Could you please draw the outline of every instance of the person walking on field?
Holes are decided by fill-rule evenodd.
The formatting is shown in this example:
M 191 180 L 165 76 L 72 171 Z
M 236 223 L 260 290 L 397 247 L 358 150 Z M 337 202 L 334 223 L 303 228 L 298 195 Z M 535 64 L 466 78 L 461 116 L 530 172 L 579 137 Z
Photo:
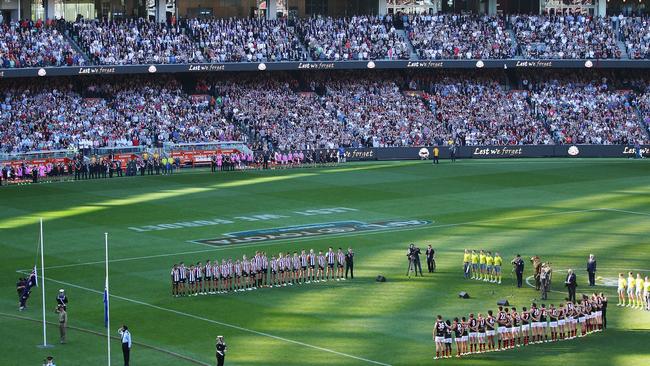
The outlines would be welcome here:
M 354 269 L 353 271 L 354 265 L 354 253 L 352 250 L 352 248 L 348 248 L 348 250 L 346 254 L 345 255 L 345 277 L 347 280 L 349 271 L 350 277 L 352 280 L 354 277 Z

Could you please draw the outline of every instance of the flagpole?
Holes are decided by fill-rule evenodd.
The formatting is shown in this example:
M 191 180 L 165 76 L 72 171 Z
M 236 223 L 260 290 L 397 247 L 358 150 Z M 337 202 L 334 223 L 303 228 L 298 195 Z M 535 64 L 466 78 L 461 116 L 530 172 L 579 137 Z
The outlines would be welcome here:
M 111 330 L 110 323 L 109 289 L 109 268 L 108 245 L 108 233 L 105 233 L 105 269 L 106 273 L 105 284 L 106 300 L 105 298 L 106 304 L 106 316 L 107 338 L 107 356 L 108 366 L 112 365 L 111 364 L 111 353 L 110 334 Z
M 44 251 L 43 228 L 43 220 L 44 219 L 40 218 L 40 241 L 41 263 L 41 274 L 42 282 L 41 280 L 42 298 L 42 309 L 43 331 L 43 347 L 47 347 L 46 326 L 46 311 L 45 284 L 44 257 Z

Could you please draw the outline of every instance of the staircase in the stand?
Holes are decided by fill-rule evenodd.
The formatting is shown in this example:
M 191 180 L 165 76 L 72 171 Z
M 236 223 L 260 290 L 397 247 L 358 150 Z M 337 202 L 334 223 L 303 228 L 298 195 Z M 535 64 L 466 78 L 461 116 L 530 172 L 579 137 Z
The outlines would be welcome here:
M 409 47 L 410 55 L 410 60 L 417 60 L 418 58 L 417 52 L 410 41 L 406 30 L 402 29 L 396 29 L 397 34 L 403 39 L 408 46 Z
M 621 52 L 621 59 L 625 60 L 628 59 L 629 59 L 629 55 L 628 55 L 626 47 L 624 42 L 619 40 L 617 43 L 617 45 L 619 48 Z
M 82 56 L 85 62 L 85 65 L 90 65 L 91 63 L 90 59 L 87 53 L 81 48 L 77 42 L 78 39 L 76 35 L 74 35 L 72 31 L 68 27 L 63 33 L 64 36 L 69 43 L 75 50 L 78 53 Z
M 635 107 L 634 109 L 636 114 L 638 118 L 638 123 L 640 124 L 641 128 L 645 133 L 646 141 L 650 141 L 650 126 L 646 121 L 643 114 L 640 109 L 641 108 Z
M 509 33 L 510 38 L 512 41 L 513 46 L 516 51 L 515 52 L 515 57 L 513 58 L 521 58 L 521 55 L 519 55 L 519 48 L 515 32 L 513 29 L 509 28 L 505 31 Z

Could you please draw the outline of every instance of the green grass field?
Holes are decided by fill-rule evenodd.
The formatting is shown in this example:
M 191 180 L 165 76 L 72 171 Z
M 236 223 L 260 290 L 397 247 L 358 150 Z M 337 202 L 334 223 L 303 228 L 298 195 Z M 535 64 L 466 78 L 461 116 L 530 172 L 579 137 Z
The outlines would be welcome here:
M 496 300 L 504 297 L 520 308 L 540 296 L 531 288 L 516 289 L 507 265 L 503 285 L 462 280 L 462 248 L 497 249 L 508 262 L 517 253 L 542 256 L 558 270 L 577 269 L 580 290 L 587 290 L 585 266 L 588 253 L 595 253 L 603 280 L 615 279 L 617 272 L 632 269 L 650 273 L 650 166 L 647 161 L 619 160 L 538 160 L 444 162 L 435 168 L 424 162 L 353 163 L 340 167 L 217 174 L 197 170 L 174 175 L 0 188 L 0 250 L 2 254 L 0 321 L 4 333 L 0 348 L 0 365 L 38 365 L 46 354 L 54 355 L 59 366 L 106 364 L 102 294 L 104 283 L 104 231 L 110 234 L 111 321 L 114 335 L 121 322 L 129 325 L 135 342 L 132 358 L 133 365 L 177 365 L 214 364 L 214 338 L 224 334 L 229 347 L 226 365 L 494 365 L 498 364 L 637 365 L 650 364 L 650 313 L 616 307 L 615 288 L 600 284 L 596 290 L 610 294 L 609 329 L 586 338 L 458 359 L 433 361 L 431 330 L 436 313 L 449 318 L 494 309 Z M 304 248 L 324 249 L 328 246 L 355 248 L 357 276 L 354 281 L 331 282 L 235 294 L 177 298 L 170 297 L 169 270 L 173 263 L 239 256 L 261 250 L 273 253 Z M 190 240 L 217 238 L 230 232 L 349 220 L 372 222 L 414 219 L 431 221 L 429 225 L 385 231 L 349 233 L 298 240 L 216 246 L 195 243 Z M 48 340 L 56 346 L 46 351 L 37 347 L 42 341 L 40 318 L 40 289 L 34 290 L 27 310 L 18 313 L 14 286 L 19 270 L 27 270 L 35 264 L 39 216 L 44 218 L 48 320 L 55 322 L 54 301 L 58 288 L 65 288 L 70 299 L 69 316 L 69 343 L 59 346 L 56 326 L 49 325 Z M 423 248 L 430 243 L 438 250 L 438 273 L 407 279 L 405 249 L 411 241 Z M 216 219 L 231 220 L 231 224 L 143 231 L 143 226 Z M 557 273 L 549 303 L 563 300 L 562 272 Z M 346 212 L 307 215 L 304 211 L 339 207 L 351 208 Z M 118 340 L 113 340 L 113 365 L 122 364 Z M 252 215 L 287 216 L 249 222 Z M 472 296 L 465 301 L 456 296 L 463 289 Z M 388 277 L 387 283 L 375 283 L 377 273 Z

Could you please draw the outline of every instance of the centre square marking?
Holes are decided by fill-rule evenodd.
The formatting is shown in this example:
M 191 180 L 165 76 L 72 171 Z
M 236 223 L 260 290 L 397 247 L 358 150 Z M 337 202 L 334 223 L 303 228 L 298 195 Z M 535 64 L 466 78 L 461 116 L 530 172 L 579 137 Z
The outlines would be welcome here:
M 222 237 L 210 239 L 202 239 L 192 240 L 191 242 L 217 246 L 240 244 L 259 242 L 270 242 L 274 241 L 346 234 L 361 232 L 384 231 L 429 225 L 432 221 L 413 219 L 415 220 L 397 220 L 374 222 L 370 223 L 359 221 L 341 221 L 300 225 L 263 229 L 242 231 L 223 234 Z

